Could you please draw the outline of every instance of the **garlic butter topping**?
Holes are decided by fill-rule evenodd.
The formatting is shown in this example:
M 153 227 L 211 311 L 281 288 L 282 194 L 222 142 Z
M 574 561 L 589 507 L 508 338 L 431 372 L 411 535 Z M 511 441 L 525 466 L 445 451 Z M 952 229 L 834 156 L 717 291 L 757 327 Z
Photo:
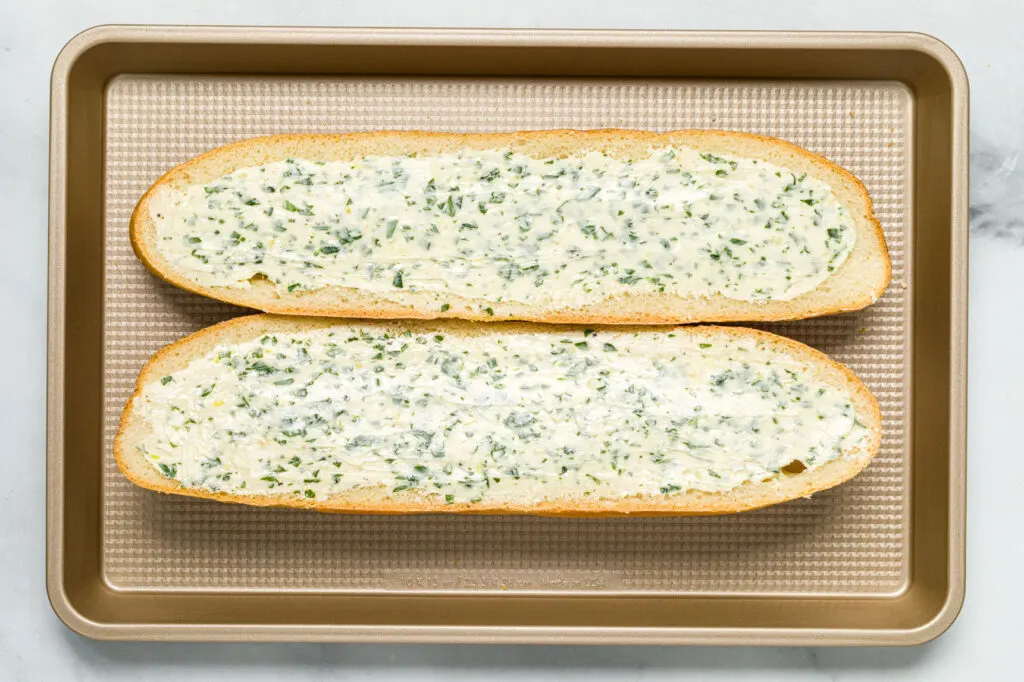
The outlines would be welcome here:
M 786 300 L 815 288 L 843 263 L 855 245 L 856 233 L 851 216 L 824 182 L 757 159 L 718 156 L 683 147 L 652 149 L 644 159 L 623 160 L 597 152 L 563 158 L 538 159 L 508 150 L 465 150 L 435 155 L 366 157 L 350 161 L 315 162 L 296 158 L 237 170 L 204 185 L 158 189 L 148 209 L 156 227 L 158 251 L 176 270 L 203 286 L 248 287 L 253 277 L 266 277 L 282 291 L 301 292 L 329 286 L 348 287 L 392 300 L 408 292 L 454 295 L 485 302 L 510 301 L 546 307 L 579 307 L 626 294 L 668 293 L 686 297 L 718 294 L 744 301 Z
M 808 375 L 803 363 L 754 339 L 736 339 L 712 332 L 551 330 L 526 334 L 498 331 L 463 336 L 436 331 L 387 331 L 384 327 L 343 325 L 302 332 L 278 333 L 214 349 L 185 368 L 145 385 L 134 407 L 152 430 L 140 441 L 140 452 L 160 473 L 189 487 L 246 495 L 288 495 L 315 499 L 366 487 L 392 495 L 426 495 L 440 503 L 536 503 L 542 500 L 672 494 L 690 490 L 719 492 L 770 478 L 796 459 L 812 470 L 852 450 L 867 447 L 869 435 L 848 394 Z

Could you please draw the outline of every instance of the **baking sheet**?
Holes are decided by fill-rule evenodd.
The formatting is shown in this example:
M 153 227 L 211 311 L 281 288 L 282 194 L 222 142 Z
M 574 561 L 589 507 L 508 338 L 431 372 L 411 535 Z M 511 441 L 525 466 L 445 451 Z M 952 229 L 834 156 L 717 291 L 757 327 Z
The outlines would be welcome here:
M 925 80 L 926 65 L 953 59 L 929 39 L 904 35 L 651 33 L 392 32 L 196 29 L 138 30 L 104 29 L 66 65 L 66 91 L 55 91 L 55 127 L 65 124 L 67 155 L 55 141 L 56 239 L 51 241 L 51 318 L 50 587 L 56 610 L 88 634 L 111 637 L 351 639 L 377 637 L 478 641 L 499 636 L 513 641 L 634 641 L 622 628 L 661 628 L 642 641 L 759 642 L 910 642 L 939 633 L 959 608 L 956 566 L 962 559 L 962 512 L 955 514 L 962 475 L 962 406 L 956 403 L 963 341 L 951 321 L 965 312 L 959 195 L 942 191 L 943 167 L 954 190 L 966 180 L 955 168 L 949 136 L 961 122 L 929 89 L 956 105 L 964 90 Z M 121 409 L 141 365 L 158 348 L 192 331 L 245 311 L 175 289 L 151 276 L 131 252 L 126 225 L 137 198 L 167 169 L 215 146 L 259 134 L 394 129 L 488 131 L 555 128 L 721 128 L 775 135 L 809 148 L 852 170 L 867 186 L 885 231 L 893 264 L 893 283 L 876 305 L 856 313 L 761 327 L 801 340 L 850 365 L 880 399 L 884 424 L 882 450 L 864 473 L 839 488 L 763 510 L 725 517 L 602 519 L 430 516 L 351 516 L 250 508 L 155 494 L 135 488 L 117 472 L 109 448 Z M 347 49 L 352 71 L 371 68 L 385 73 L 334 73 L 322 56 Z M 840 56 L 827 49 L 861 49 L 861 60 L 835 62 L 833 79 L 816 72 Z M 588 48 L 619 51 L 620 61 L 583 59 Z M 201 597 L 224 600 L 224 612 L 195 608 Z M 324 595 L 320 610 L 310 612 L 299 596 Z M 711 47 L 729 58 L 707 61 L 698 53 Z M 479 59 L 453 59 L 462 49 L 481 50 Z M 97 169 L 95 179 L 74 172 L 78 163 Z M 88 627 L 68 613 L 93 610 Z M 792 60 L 806 49 L 819 49 L 814 60 Z M 714 73 L 732 60 L 735 79 Z M 917 289 L 917 273 L 926 272 L 930 287 Z M 771 78 L 749 76 L 772 66 Z M 66 547 L 81 544 L 77 562 Z M 303 51 L 320 45 L 320 60 Z M 629 51 L 651 49 L 646 61 Z

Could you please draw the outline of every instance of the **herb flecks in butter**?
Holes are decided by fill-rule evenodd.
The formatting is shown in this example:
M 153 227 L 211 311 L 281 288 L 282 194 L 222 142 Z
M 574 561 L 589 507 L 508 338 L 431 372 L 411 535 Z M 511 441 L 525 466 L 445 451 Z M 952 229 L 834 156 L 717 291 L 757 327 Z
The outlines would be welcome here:
M 163 380 L 146 384 L 134 407 L 152 428 L 139 450 L 159 472 L 190 487 L 247 495 L 282 494 L 320 500 L 334 493 L 369 488 L 389 494 L 428 495 L 448 503 L 522 503 L 582 497 L 617 499 L 633 495 L 667 495 L 689 490 L 728 491 L 744 483 L 768 479 L 796 459 L 812 470 L 840 456 L 844 449 L 865 447 L 868 435 L 848 395 L 809 376 L 800 362 L 748 340 L 657 332 L 557 330 L 530 334 L 488 333 L 465 338 L 438 331 L 386 333 L 381 327 L 342 327 L 299 333 L 279 333 L 213 351 Z
M 158 191 L 151 200 L 150 213 L 156 227 L 158 252 L 179 271 L 205 286 L 247 287 L 255 276 L 265 277 L 283 291 L 302 292 L 329 286 L 356 288 L 392 300 L 410 291 L 556 307 L 586 305 L 624 294 L 724 295 L 737 300 L 787 300 L 817 287 L 849 256 L 857 238 L 852 218 L 825 183 L 757 159 L 722 157 L 687 148 L 653 149 L 649 157 L 627 162 L 596 152 L 561 159 L 538 159 L 505 150 L 468 150 L 430 156 L 373 156 L 351 161 L 314 162 L 297 158 L 239 170 L 206 184 Z

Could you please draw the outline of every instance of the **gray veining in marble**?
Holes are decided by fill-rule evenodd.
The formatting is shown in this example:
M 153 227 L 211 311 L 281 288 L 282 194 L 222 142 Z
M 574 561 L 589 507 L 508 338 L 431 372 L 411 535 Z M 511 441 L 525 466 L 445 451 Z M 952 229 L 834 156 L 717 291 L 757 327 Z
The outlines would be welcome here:
M 973 135 L 971 141 L 971 199 L 970 216 L 972 233 L 979 236 L 998 238 L 1016 247 L 1024 246 L 1024 151 L 1019 147 L 997 144 L 979 135 Z

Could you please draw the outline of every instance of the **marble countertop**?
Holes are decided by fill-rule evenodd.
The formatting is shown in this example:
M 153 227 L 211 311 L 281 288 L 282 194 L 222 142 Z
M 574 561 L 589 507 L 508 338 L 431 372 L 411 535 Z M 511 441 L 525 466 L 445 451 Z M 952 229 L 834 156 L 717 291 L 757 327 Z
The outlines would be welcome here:
M 1017 351 L 1024 329 L 1024 74 L 1024 7 L 1015 0 L 882 0 L 808 3 L 804 0 L 729 2 L 694 0 L 690 3 L 521 0 L 504 4 L 474 1 L 377 3 L 322 0 L 250 0 L 244 3 L 211 3 L 207 1 L 37 0 L 0 3 L 0 78 L 5 96 L 0 112 L 0 203 L 6 210 L 1 230 L 7 247 L 0 251 L 0 291 L 6 292 L 0 350 L 9 380 L 0 402 L 6 446 L 0 453 L 5 473 L 0 479 L 0 585 L 0 680 L 224 679 L 241 673 L 247 680 L 296 679 L 452 680 L 469 679 L 709 680 L 1020 679 L 1016 660 L 1022 633 L 1024 544 L 1018 538 L 1024 480 L 1014 463 L 1023 447 L 1014 429 L 1024 408 L 1024 366 Z M 102 23 L 162 23 L 595 28 L 914 30 L 930 33 L 946 41 L 966 63 L 972 90 L 972 210 L 970 323 L 968 588 L 964 610 L 952 628 L 935 642 L 911 649 L 542 647 L 426 645 L 143 644 L 94 642 L 76 635 L 59 622 L 47 604 L 44 583 L 44 443 L 47 142 L 49 69 L 60 47 L 79 30 Z

